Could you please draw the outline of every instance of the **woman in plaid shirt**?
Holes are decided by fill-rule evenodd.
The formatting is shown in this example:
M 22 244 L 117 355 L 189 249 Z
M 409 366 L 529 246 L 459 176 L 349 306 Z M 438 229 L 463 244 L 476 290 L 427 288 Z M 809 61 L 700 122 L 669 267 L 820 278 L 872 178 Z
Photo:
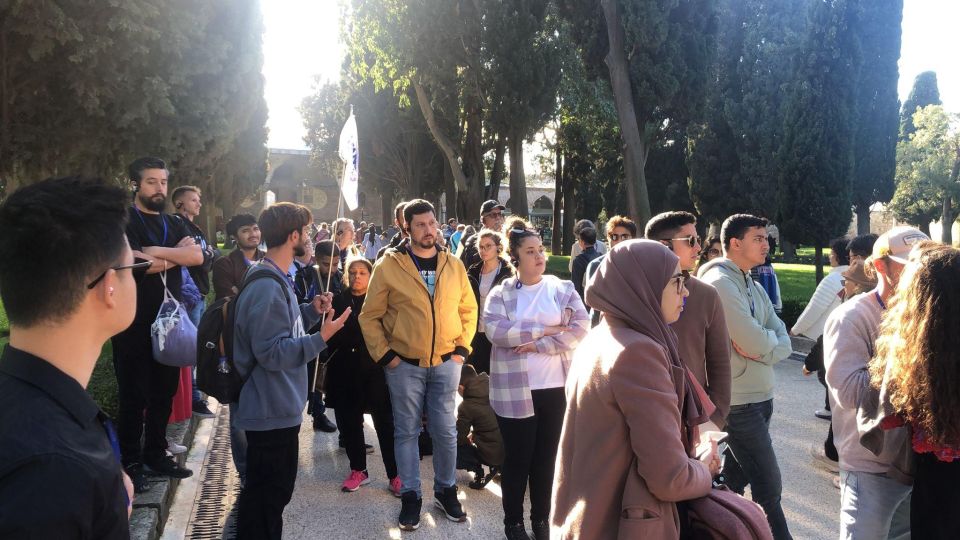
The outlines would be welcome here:
M 528 479 L 530 485 L 531 519 L 534 536 L 537 540 L 549 538 L 550 501 L 556 457 L 566 404 L 564 387 L 572 353 L 589 328 L 589 316 L 572 282 L 544 274 L 546 259 L 540 235 L 520 218 L 507 224 L 508 249 L 517 271 L 517 277 L 509 278 L 489 293 L 483 315 L 487 336 L 493 346 L 490 365 L 490 403 L 496 413 L 505 449 L 502 483 L 505 532 L 508 539 L 528 539 L 523 521 L 523 502 Z

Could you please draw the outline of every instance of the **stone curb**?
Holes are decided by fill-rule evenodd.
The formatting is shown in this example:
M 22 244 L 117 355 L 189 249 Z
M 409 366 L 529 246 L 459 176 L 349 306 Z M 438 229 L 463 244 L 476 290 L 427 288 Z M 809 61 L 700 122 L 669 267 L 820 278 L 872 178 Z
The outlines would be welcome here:
M 156 540 L 162 532 L 163 525 L 166 521 L 180 479 L 164 477 L 148 477 L 149 490 L 135 497 L 133 504 L 133 510 L 130 520 L 130 536 L 132 540 Z M 194 433 L 198 424 L 198 419 L 192 416 L 187 420 L 167 426 L 167 438 L 189 448 L 192 444 Z M 174 457 L 181 466 L 186 462 L 187 452 Z M 199 474 L 198 470 L 193 474 Z

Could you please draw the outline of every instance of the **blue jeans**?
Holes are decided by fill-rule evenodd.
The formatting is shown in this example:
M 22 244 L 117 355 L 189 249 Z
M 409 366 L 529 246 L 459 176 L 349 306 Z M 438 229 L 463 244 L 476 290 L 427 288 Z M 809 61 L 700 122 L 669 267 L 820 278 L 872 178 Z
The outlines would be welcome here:
M 769 425 L 773 410 L 772 399 L 764 402 L 732 406 L 727 418 L 728 446 L 729 453 L 725 455 L 722 471 L 727 487 L 742 495 L 747 484 L 751 486 L 752 497 L 765 511 L 775 540 L 787 540 L 792 538 L 788 529 L 781 504 L 782 486 L 781 474 L 769 432 Z
M 242 482 L 246 479 L 247 449 L 248 445 L 245 430 L 240 429 L 235 426 L 235 420 L 238 404 L 236 403 L 229 403 L 230 419 L 230 427 L 231 453 L 235 467 Z
M 195 326 L 198 326 L 203 314 L 205 310 L 205 303 L 202 301 L 189 310 L 188 311 L 188 316 Z M 192 369 L 192 402 L 196 403 L 202 400 L 202 396 L 201 393 L 197 387 L 196 380 L 196 369 L 195 365 Z
M 876 539 L 909 539 L 911 530 L 910 520 L 911 486 L 904 485 L 882 474 L 840 470 L 841 483 L 840 540 Z
M 455 398 L 460 378 L 462 364 L 449 360 L 438 366 L 426 368 L 418 367 L 401 360 L 397 367 L 384 369 L 392 405 L 395 428 L 395 452 L 398 471 L 402 484 L 401 492 L 415 491 L 418 497 L 422 496 L 419 472 L 420 468 L 418 438 L 421 430 L 423 413 L 426 412 L 429 431 L 433 445 L 434 493 L 455 485 L 457 440 Z

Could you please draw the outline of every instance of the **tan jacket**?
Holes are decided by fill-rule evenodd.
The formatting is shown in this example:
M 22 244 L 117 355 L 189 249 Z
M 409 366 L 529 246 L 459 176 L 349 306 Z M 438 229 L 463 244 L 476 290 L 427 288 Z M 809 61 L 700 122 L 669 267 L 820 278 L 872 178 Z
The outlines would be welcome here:
M 397 355 L 409 362 L 425 367 L 439 365 L 453 353 L 468 356 L 471 350 L 470 345 L 476 330 L 478 307 L 465 269 L 461 261 L 442 249 L 438 250 L 435 291 L 432 299 L 411 257 L 406 241 L 398 247 L 387 251 L 375 265 L 359 320 L 360 326 L 371 357 L 381 365 L 388 363 Z
M 577 349 L 566 387 L 567 407 L 556 465 L 551 522 L 551 539 L 673 539 L 679 537 L 679 520 L 676 502 L 705 496 L 711 488 L 712 479 L 707 466 L 687 455 L 682 441 L 680 403 L 685 390 L 683 366 L 672 365 L 664 348 L 648 337 L 630 328 L 617 319 L 608 317 L 604 323 L 593 329 Z

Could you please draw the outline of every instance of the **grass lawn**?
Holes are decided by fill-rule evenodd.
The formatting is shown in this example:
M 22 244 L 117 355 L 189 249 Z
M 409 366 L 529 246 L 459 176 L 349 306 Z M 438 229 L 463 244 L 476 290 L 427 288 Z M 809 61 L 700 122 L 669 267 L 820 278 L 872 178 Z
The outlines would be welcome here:
M 781 294 L 785 299 L 790 298 L 807 301 L 813 293 L 816 287 L 816 273 L 814 265 L 775 263 L 774 266 L 781 290 Z

